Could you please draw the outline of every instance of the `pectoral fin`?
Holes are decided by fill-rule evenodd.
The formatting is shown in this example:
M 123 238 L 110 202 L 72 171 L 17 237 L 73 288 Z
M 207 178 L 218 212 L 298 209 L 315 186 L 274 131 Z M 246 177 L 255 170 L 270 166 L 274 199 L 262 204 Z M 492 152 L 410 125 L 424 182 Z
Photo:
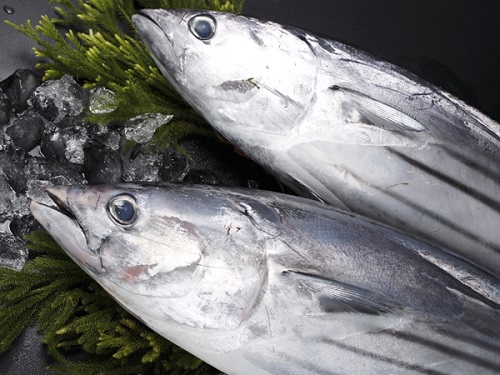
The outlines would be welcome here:
M 327 278 L 298 271 L 284 271 L 282 275 L 298 283 L 301 289 L 310 293 L 316 300 L 323 312 L 328 313 L 356 313 L 374 315 L 388 314 L 396 310 L 401 310 L 401 308 L 397 303 L 378 293 L 362 288 Z
M 399 131 L 407 131 L 420 132 L 426 129 L 423 124 L 399 110 L 380 101 L 372 98 L 365 94 L 351 89 L 337 86 L 333 86 L 329 89 L 336 91 L 340 91 L 348 98 L 348 102 L 369 122 L 375 126 L 388 130 Z

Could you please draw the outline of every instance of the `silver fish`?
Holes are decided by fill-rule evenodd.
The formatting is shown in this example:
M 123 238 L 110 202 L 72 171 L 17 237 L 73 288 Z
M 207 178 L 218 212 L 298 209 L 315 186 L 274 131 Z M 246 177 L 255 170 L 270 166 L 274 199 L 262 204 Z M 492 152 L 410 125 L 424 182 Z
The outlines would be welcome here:
M 49 188 L 48 193 L 62 211 L 32 201 L 31 210 L 35 217 L 78 264 L 124 307 L 158 333 L 228 374 L 376 374 L 403 373 L 438 374 L 500 374 L 500 286 L 497 280 L 464 261 L 443 251 L 364 218 L 309 199 L 252 190 L 182 185 L 149 186 L 123 184 L 107 186 L 62 186 Z
M 319 38 L 301 30 L 232 14 L 185 10 L 144 10 L 132 19 L 162 73 L 179 92 L 218 132 L 300 194 L 346 208 L 454 250 L 499 277 L 500 267 L 500 126 L 471 107 L 404 70 L 344 44 Z

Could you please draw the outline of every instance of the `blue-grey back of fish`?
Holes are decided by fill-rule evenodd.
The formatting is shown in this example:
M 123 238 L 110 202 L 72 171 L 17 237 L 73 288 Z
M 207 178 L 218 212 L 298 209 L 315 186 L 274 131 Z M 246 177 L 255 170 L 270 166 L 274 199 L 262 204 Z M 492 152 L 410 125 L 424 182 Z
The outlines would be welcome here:
M 500 126 L 459 100 L 399 68 L 353 48 L 334 41 L 322 39 L 297 29 L 232 14 L 176 10 L 146 10 L 132 19 L 161 71 L 182 96 L 231 142 L 274 174 L 298 193 L 349 209 L 450 248 L 487 269 L 498 277 L 500 273 Z
M 228 374 L 363 374 L 414 373 L 437 374 L 491 374 L 500 372 L 500 287 L 497 280 L 464 261 L 431 246 L 363 218 L 308 199 L 252 190 L 180 185 L 147 186 L 125 185 L 54 187 L 47 190 L 62 211 L 33 202 L 31 208 L 35 217 L 85 271 L 97 281 L 124 307 L 160 334 Z

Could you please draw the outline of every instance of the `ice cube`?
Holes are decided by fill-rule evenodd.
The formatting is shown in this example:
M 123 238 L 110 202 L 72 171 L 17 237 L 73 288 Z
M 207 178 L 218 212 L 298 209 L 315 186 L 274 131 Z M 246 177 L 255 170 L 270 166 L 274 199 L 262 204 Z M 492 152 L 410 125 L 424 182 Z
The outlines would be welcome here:
M 18 113 L 23 111 L 28 108 L 28 100 L 33 93 L 35 89 L 40 83 L 40 78 L 32 71 L 28 69 L 17 69 L 12 75 L 8 77 L 0 83 L 0 88 L 11 100 L 12 112 Z
M 89 108 L 90 112 L 94 114 L 103 114 L 113 112 L 116 108 L 115 97 L 115 93 L 112 91 L 103 87 L 98 87 L 90 91 Z
M 10 97 L 6 94 L 0 89 L 0 125 L 6 124 L 9 123 L 10 117 L 11 108 L 12 106 Z
M 147 113 L 133 118 L 127 121 L 124 126 L 124 132 L 125 136 L 128 140 L 132 140 L 139 143 L 145 143 L 149 141 L 157 129 L 161 126 L 170 122 L 173 117 L 172 115 L 166 115 L 158 113 Z
M 0 228 L 0 267 L 4 267 L 12 269 L 20 270 L 24 265 L 26 261 L 28 254 L 24 242 L 17 238 L 9 231 L 4 230 L 5 224 L 1 230 Z M 3 223 L 8 225 L 8 223 Z
M 45 82 L 36 88 L 30 100 L 31 100 L 34 109 L 41 113 L 44 117 L 50 121 L 58 122 L 66 116 L 74 116 L 78 115 L 88 106 L 89 100 L 89 92 L 78 85 L 71 75 L 64 75 L 61 79 L 48 81 Z
M 85 177 L 90 184 L 114 183 L 122 180 L 123 167 L 120 155 L 117 151 L 111 150 L 106 148 L 100 147 L 94 143 L 90 142 L 85 147 L 85 154 L 84 171 Z
M 81 116 L 66 117 L 57 124 L 48 123 L 45 129 L 43 138 L 41 144 L 41 151 L 44 156 L 51 159 L 59 161 L 67 161 L 73 164 L 84 165 L 84 144 L 88 141 L 87 128 L 83 123 Z
M 189 170 L 189 164 L 187 156 L 173 149 L 169 149 L 164 151 L 160 168 L 159 175 L 162 181 L 171 182 L 182 182 Z
M 43 135 L 44 123 L 42 116 L 34 112 L 30 112 L 26 111 L 20 116 L 12 120 L 12 123 L 5 131 L 12 141 L 15 146 L 24 150 L 29 151 L 39 144 Z
M 159 153 L 150 151 L 149 152 L 145 152 L 138 155 L 133 159 L 128 167 L 124 172 L 123 178 L 125 182 L 143 181 L 152 182 L 161 180 L 159 174 L 160 164 L 163 156 Z

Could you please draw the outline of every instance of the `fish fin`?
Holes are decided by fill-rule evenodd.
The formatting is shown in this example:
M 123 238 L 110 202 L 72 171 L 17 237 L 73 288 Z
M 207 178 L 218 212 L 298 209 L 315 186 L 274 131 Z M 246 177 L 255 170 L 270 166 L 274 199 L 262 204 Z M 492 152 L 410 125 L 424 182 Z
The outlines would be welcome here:
M 346 210 L 350 210 L 350 208 L 328 188 L 318 181 L 315 177 L 311 175 L 304 169 L 303 172 L 308 174 L 307 178 L 311 178 L 316 179 L 316 189 L 319 183 L 324 190 L 329 192 L 328 197 L 324 197 L 320 192 L 310 186 L 305 182 L 303 178 L 299 178 L 296 174 L 292 173 L 287 174 L 289 185 L 293 186 L 292 189 L 300 196 L 318 201 L 324 203 L 328 202 L 330 204 L 342 209 Z M 298 162 L 299 166 L 301 164 Z
M 465 288 L 455 291 L 459 293 L 463 294 L 476 301 L 480 302 L 493 308 L 500 312 L 500 290 L 497 279 L 486 272 L 478 268 L 467 261 L 457 261 L 454 254 L 449 254 L 446 250 L 442 252 L 430 251 L 420 247 L 417 251 L 422 257 L 435 266 L 439 268 L 460 282 Z
M 334 91 L 341 91 L 349 100 L 349 101 L 362 116 L 371 124 L 388 130 L 397 131 L 407 131 L 420 132 L 425 130 L 426 128 L 423 124 L 397 109 L 372 98 L 365 94 L 358 91 L 347 88 L 337 86 L 333 86 L 329 88 Z
M 311 293 L 316 300 L 321 310 L 326 313 L 356 313 L 374 315 L 386 314 L 402 309 L 398 304 L 386 297 L 378 293 L 362 288 L 320 276 L 297 271 L 288 270 L 281 272 L 283 276 L 295 281 L 299 284 L 301 289 Z
M 325 200 L 304 182 L 295 175 L 289 173 L 288 175 L 289 179 L 292 183 L 295 188 L 301 192 L 300 196 L 301 196 L 316 200 L 323 203 L 326 203 Z

